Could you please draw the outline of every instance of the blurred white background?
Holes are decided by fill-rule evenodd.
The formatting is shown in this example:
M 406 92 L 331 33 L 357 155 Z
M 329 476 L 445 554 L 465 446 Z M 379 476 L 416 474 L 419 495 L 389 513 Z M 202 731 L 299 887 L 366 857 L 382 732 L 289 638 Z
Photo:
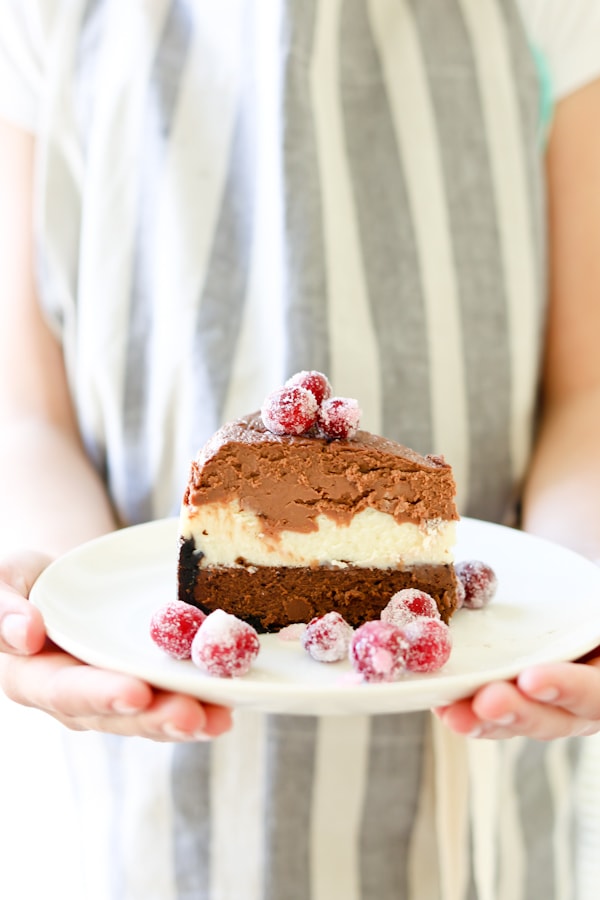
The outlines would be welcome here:
M 85 900 L 81 882 L 76 838 L 77 828 L 65 758 L 61 748 L 62 726 L 38 711 L 21 708 L 9 702 L 0 691 L 0 897 L 4 900 L 32 900 L 36 897 L 43 897 L 47 900 Z

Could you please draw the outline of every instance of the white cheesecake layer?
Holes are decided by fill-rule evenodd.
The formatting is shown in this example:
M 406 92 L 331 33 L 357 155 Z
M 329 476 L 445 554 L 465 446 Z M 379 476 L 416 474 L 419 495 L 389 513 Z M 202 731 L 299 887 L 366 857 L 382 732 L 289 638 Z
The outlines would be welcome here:
M 180 527 L 182 537 L 195 539 L 196 547 L 203 551 L 202 566 L 234 566 L 241 556 L 247 564 L 259 566 L 306 566 L 326 564 L 384 568 L 421 564 L 450 564 L 453 560 L 452 552 L 455 541 L 455 522 L 436 519 L 422 525 L 407 523 L 398 524 L 390 515 L 368 508 L 355 515 L 348 525 L 341 525 L 323 514 L 316 519 L 318 530 L 307 533 L 284 531 L 275 536 L 265 534 L 262 530 L 261 520 L 253 514 L 241 510 L 237 500 L 227 504 L 207 504 L 195 509 L 191 515 L 188 506 L 182 509 Z

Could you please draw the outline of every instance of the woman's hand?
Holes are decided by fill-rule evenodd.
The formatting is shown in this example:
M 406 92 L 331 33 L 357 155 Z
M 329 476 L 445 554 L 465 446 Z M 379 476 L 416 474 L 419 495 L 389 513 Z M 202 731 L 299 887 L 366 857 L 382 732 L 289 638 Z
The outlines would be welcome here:
M 20 704 L 47 712 L 71 730 L 94 730 L 129 736 L 139 736 L 161 741 L 203 740 L 218 736 L 231 727 L 231 713 L 225 708 L 203 703 L 189 696 L 161 691 L 136 678 L 88 666 L 63 652 L 47 639 L 41 613 L 26 600 L 33 583 L 49 561 L 47 557 L 31 553 L 12 554 L 0 563 L 0 686 L 9 698 Z
M 473 737 L 500 738 L 523 736 L 545 741 L 563 737 L 589 735 L 600 732 L 600 649 L 585 662 L 546 664 L 527 669 L 520 674 L 514 683 L 500 682 L 489 684 L 482 688 L 472 697 L 435 710 L 442 722 L 455 732 Z

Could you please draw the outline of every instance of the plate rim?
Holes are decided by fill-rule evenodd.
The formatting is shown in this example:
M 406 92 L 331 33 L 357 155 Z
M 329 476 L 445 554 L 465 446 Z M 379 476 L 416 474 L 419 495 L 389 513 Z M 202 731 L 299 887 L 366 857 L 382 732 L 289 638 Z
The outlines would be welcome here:
M 254 678 L 219 679 L 204 675 L 197 669 L 192 670 L 193 678 L 185 680 L 197 682 L 197 690 L 183 689 L 177 668 L 161 669 L 158 675 L 145 664 L 127 660 L 111 663 L 103 652 L 92 646 L 82 656 L 80 641 L 67 633 L 53 622 L 51 606 L 43 597 L 49 583 L 73 561 L 97 552 L 99 546 L 125 543 L 143 531 L 154 533 L 156 541 L 167 540 L 167 534 L 173 539 L 173 570 L 175 574 L 178 517 L 173 516 L 123 528 L 92 539 L 76 547 L 54 560 L 42 573 L 32 588 L 30 599 L 49 620 L 47 630 L 49 637 L 59 646 L 86 663 L 141 678 L 162 689 L 183 692 L 208 702 L 253 709 L 257 711 L 307 715 L 306 704 L 296 704 L 312 692 L 318 696 L 318 709 L 314 714 L 321 715 L 320 707 L 330 707 L 328 714 L 405 712 L 430 709 L 432 704 L 404 707 L 401 701 L 408 696 L 417 701 L 421 695 L 430 695 L 433 681 L 447 696 L 447 700 L 434 703 L 440 706 L 466 696 L 490 681 L 513 679 L 524 666 L 518 659 L 482 672 L 439 674 L 411 677 L 393 683 L 352 684 L 340 677 L 339 682 L 329 682 L 321 685 L 317 682 L 263 681 Z M 535 535 L 497 523 L 462 516 L 457 529 L 473 527 L 484 530 L 510 532 L 526 540 L 560 552 L 565 559 L 572 557 L 578 565 L 587 564 L 596 575 L 600 588 L 600 567 L 574 551 Z M 566 658 L 564 653 L 542 653 L 542 658 L 527 662 L 527 666 L 557 662 L 582 656 L 600 644 L 600 621 L 596 632 L 591 631 L 587 620 L 572 631 L 578 649 Z M 289 709 L 273 709 L 273 704 L 280 706 L 283 699 L 289 701 Z M 141 542 L 142 554 L 151 552 L 146 542 Z M 348 709 L 356 698 L 360 698 L 356 710 Z M 270 703 L 259 699 L 267 693 Z M 397 710 L 393 708 L 395 698 L 399 701 Z M 191 663 L 183 661 L 188 671 Z M 275 634 L 267 638 L 278 640 Z

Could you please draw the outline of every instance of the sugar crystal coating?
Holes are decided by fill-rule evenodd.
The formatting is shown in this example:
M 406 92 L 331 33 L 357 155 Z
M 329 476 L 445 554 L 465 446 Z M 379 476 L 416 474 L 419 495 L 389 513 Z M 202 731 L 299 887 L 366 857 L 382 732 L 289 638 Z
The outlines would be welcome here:
M 292 624 L 285 626 L 278 631 L 278 635 L 279 639 L 285 642 L 289 642 L 300 641 L 307 627 L 306 623 L 292 623 Z
M 206 614 L 196 607 L 178 600 L 174 600 L 167 603 L 154 612 L 150 621 L 150 637 L 157 646 L 172 658 L 179 659 L 189 659 L 191 655 L 191 647 L 193 639 L 201 625 L 206 618 Z
M 356 630 L 351 641 L 349 651 L 349 657 L 353 667 L 367 682 L 389 682 L 398 680 L 406 673 L 405 654 L 406 645 L 401 628 L 376 619 L 365 623 Z
M 194 664 L 207 674 L 222 677 L 238 677 L 247 673 L 259 652 L 260 644 L 256 630 L 247 623 L 233 615 L 218 609 L 208 615 L 193 639 L 191 650 L 191 657 Z
M 323 435 L 332 439 L 348 439 L 355 435 L 359 426 L 362 413 L 357 401 L 353 398 L 331 397 L 322 403 L 318 411 L 318 426 Z
M 319 407 L 324 400 L 328 399 L 332 393 L 331 385 L 328 379 L 323 373 L 313 370 L 309 371 L 300 371 L 294 375 L 285 382 L 285 386 L 298 386 L 310 391 L 314 396 Z
M 395 593 L 380 614 L 381 620 L 401 627 L 419 616 L 425 616 L 440 619 L 441 617 L 436 601 L 431 595 L 422 590 L 407 588 Z
M 456 583 L 456 610 L 460 609 L 464 606 L 465 594 L 466 594 L 464 582 L 457 576 Z
M 489 565 L 479 560 L 467 560 L 455 564 L 456 574 L 464 589 L 463 607 L 471 609 L 479 609 L 485 607 L 494 597 L 497 587 L 498 580 L 495 572 Z
M 302 645 L 312 658 L 320 662 L 335 662 L 346 658 L 353 633 L 353 629 L 337 611 L 331 611 L 319 617 L 313 618 L 308 624 L 301 638 Z
M 309 430 L 317 421 L 318 404 L 313 393 L 305 388 L 297 386 L 287 386 L 273 392 L 267 396 L 261 409 L 262 420 L 266 428 L 274 434 L 300 435 Z
M 450 656 L 452 645 L 450 628 L 443 621 L 425 616 L 419 616 L 411 622 L 402 627 L 401 631 L 405 644 L 405 662 L 407 670 L 414 673 L 429 673 L 437 671 L 446 663 Z

